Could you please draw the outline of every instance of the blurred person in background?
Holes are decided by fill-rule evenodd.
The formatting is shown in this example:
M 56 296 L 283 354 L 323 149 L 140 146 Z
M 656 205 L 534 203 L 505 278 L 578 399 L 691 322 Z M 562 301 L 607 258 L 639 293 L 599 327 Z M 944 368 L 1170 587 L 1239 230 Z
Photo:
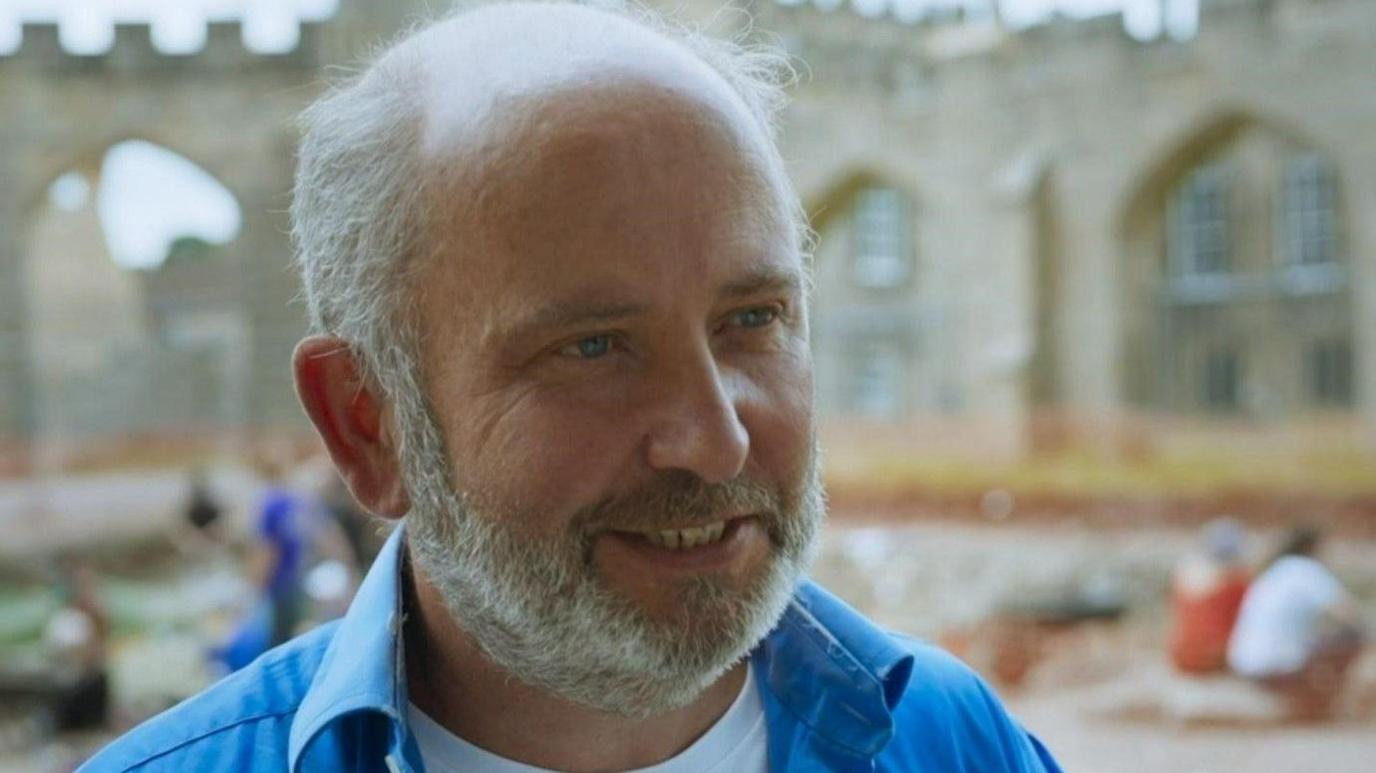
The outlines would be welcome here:
M 264 453 L 259 456 L 256 465 L 265 485 L 258 507 L 246 563 L 249 581 L 272 610 L 268 646 L 275 646 L 291 638 L 303 616 L 304 598 L 302 585 L 307 557 L 310 511 L 310 503 L 306 495 L 288 484 L 288 463 L 279 455 Z
M 971 669 L 932 646 L 886 632 L 805 577 L 825 512 L 814 426 L 803 212 L 772 134 L 785 62 L 778 51 L 747 51 L 681 30 L 643 10 L 522 2 L 470 6 L 401 40 L 307 111 L 291 214 L 314 333 L 299 343 L 293 360 L 298 396 L 353 494 L 370 512 L 405 523 L 389 537 L 343 620 L 299 637 L 116 742 L 90 762 L 91 770 L 653 770 L 660 771 L 911 770 L 1056 771 L 1056 762 Z
M 183 520 L 182 528 L 175 530 L 172 537 L 178 548 L 191 557 L 204 558 L 208 552 L 223 548 L 225 541 L 225 533 L 223 517 L 224 508 L 213 492 L 205 469 L 198 467 L 190 471 L 188 478 L 189 489 L 182 508 Z
M 110 704 L 110 693 L 107 657 L 109 621 L 94 572 L 79 559 L 71 555 L 62 555 L 57 559 L 58 587 L 61 605 L 48 622 L 44 631 L 44 642 L 59 685 L 51 703 L 54 729 L 58 731 L 82 730 L 103 727 L 107 722 Z
M 341 616 L 346 610 L 360 579 L 382 545 L 381 527 L 384 521 L 372 517 L 358 506 L 328 455 L 318 454 L 308 459 L 297 471 L 294 479 L 299 481 L 309 506 L 307 541 L 306 571 L 302 582 L 308 606 L 298 631 Z
M 221 527 L 220 520 L 223 508 L 211 493 L 205 469 L 198 468 L 192 471 L 190 478 L 190 491 L 184 512 L 187 523 L 196 531 L 207 534 L 218 534 Z
M 1300 526 L 1287 533 L 1276 557 L 1247 589 L 1229 644 L 1227 661 L 1234 672 L 1278 691 L 1285 697 L 1295 719 L 1316 719 L 1328 716 L 1342 688 L 1349 667 L 1361 651 L 1365 637 L 1358 605 L 1336 576 L 1317 558 L 1322 534 L 1314 527 Z
M 244 667 L 267 650 L 320 623 L 341 615 L 351 597 L 361 570 L 346 531 L 324 499 L 320 466 L 309 463 L 293 468 L 285 450 L 262 450 L 253 461 L 264 485 L 251 533 L 245 562 L 247 578 L 255 596 L 247 600 L 237 625 L 226 640 L 211 650 L 211 658 L 230 673 Z
M 338 556 L 351 570 L 360 572 L 370 566 L 385 541 L 387 531 L 383 529 L 384 522 L 371 516 L 359 505 L 331 461 L 327 456 L 312 464 L 318 468 L 316 480 L 319 501 L 330 522 L 335 526 L 347 549 L 346 554 Z
M 1251 580 L 1251 572 L 1243 561 L 1244 530 L 1233 518 L 1219 518 L 1205 525 L 1199 548 L 1182 559 L 1172 571 L 1171 585 L 1172 627 L 1169 644 L 1169 654 L 1175 669 L 1188 674 L 1205 674 L 1227 670 L 1228 645 L 1244 596 Z

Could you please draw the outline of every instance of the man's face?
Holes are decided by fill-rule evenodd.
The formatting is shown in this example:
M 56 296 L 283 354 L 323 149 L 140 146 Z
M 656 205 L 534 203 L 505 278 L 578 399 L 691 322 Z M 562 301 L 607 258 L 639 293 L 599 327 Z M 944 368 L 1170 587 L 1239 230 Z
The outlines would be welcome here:
M 411 534 L 418 565 L 445 597 L 458 622 L 503 666 L 572 698 L 613 710 L 645 714 L 688 699 L 737 659 L 774 623 L 808 557 L 822 509 L 813 446 L 811 374 L 802 268 L 791 223 L 742 134 L 717 113 L 660 87 L 623 83 L 543 98 L 522 114 L 474 174 L 438 197 L 440 252 L 418 273 L 422 371 L 434 429 L 447 454 L 446 492 L 414 492 Z M 683 672 L 677 694 L 651 697 L 641 683 L 599 700 L 582 682 L 599 673 L 603 682 L 636 681 L 618 668 L 671 679 L 670 670 Z M 408 486 L 427 473 L 412 458 Z

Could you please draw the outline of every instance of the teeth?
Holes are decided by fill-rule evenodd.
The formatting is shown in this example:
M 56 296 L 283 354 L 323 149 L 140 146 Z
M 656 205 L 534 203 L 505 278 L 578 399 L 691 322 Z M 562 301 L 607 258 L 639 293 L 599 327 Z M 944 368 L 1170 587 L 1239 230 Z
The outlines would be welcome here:
M 671 549 L 686 549 L 717 542 L 723 536 L 725 528 L 725 521 L 718 521 L 707 525 L 675 530 L 665 530 L 645 533 L 645 537 L 653 544 L 659 547 Z
M 706 533 L 704 529 L 700 528 L 688 528 L 680 531 L 680 546 L 686 548 L 691 548 L 706 541 Z

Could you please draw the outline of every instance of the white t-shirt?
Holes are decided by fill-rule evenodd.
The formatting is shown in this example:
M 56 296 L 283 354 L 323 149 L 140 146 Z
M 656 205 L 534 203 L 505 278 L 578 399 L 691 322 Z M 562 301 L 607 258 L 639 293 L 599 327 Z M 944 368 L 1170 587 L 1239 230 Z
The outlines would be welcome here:
M 1304 667 L 1316 646 L 1319 633 L 1320 615 L 1323 609 L 1339 601 L 1345 595 L 1341 584 L 1326 567 L 1314 559 L 1301 556 L 1288 556 L 1279 560 L 1255 580 L 1247 591 L 1229 641 L 1228 660 L 1230 668 L 1238 674 L 1251 677 L 1275 676 L 1293 673 Z
M 664 762 L 627 773 L 767 773 L 767 735 L 763 705 L 752 673 L 748 672 L 741 692 L 722 717 L 688 748 Z M 430 773 L 553 773 L 548 770 L 509 760 L 473 745 L 445 729 L 411 703 L 409 709 L 410 728 L 416 740 L 425 769 Z

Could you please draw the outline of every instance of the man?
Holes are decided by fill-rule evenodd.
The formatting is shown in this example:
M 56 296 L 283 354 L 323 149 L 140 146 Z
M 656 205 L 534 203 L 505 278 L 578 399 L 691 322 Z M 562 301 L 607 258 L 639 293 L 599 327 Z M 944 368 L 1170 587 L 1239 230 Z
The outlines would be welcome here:
M 294 363 L 300 397 L 352 492 L 369 511 L 405 522 L 384 548 L 345 618 L 273 651 L 250 668 L 124 738 L 91 763 L 93 769 L 589 771 L 1055 770 L 1052 759 L 969 670 L 929 646 L 888 636 L 821 589 L 802 580 L 823 514 L 814 437 L 800 209 L 771 136 L 779 56 L 711 43 L 639 16 L 566 4 L 519 4 L 471 8 L 399 42 L 358 78 L 308 110 L 292 214 L 316 334 L 299 344 Z
M 1227 649 L 1228 663 L 1234 672 L 1277 690 L 1295 719 L 1319 719 L 1328 716 L 1344 685 L 1347 670 L 1361 652 L 1365 640 L 1360 611 L 1355 601 L 1334 574 L 1317 559 L 1321 535 L 1315 528 L 1301 526 L 1287 534 L 1275 560 L 1255 579 L 1245 596 Z

